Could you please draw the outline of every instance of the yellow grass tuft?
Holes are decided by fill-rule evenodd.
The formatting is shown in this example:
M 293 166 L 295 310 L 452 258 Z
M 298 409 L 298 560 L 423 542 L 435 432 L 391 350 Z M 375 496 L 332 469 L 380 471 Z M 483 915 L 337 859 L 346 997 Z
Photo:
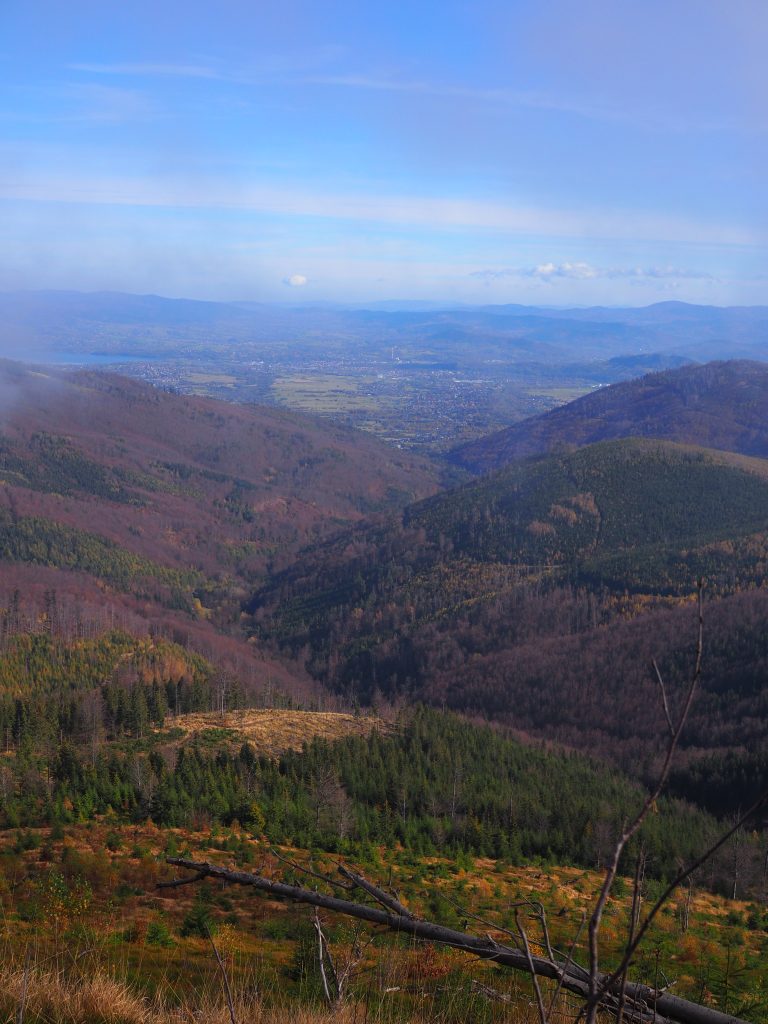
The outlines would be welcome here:
M 26 975 L 24 969 L 0 970 L 0 1013 L 8 1020 L 17 1019 L 23 1002 L 25 1024 L 96 1024 L 159 1024 L 163 1019 L 147 1001 L 134 993 L 123 983 L 102 972 L 73 981 L 64 979 L 60 974 L 33 969 Z
M 224 1000 L 211 993 L 203 993 L 195 1003 L 171 1006 L 158 999 L 150 999 L 133 992 L 126 983 L 98 970 L 93 975 L 67 979 L 60 973 L 33 967 L 29 972 L 17 967 L 0 967 L 0 1020 L 7 1022 L 23 1020 L 23 1024 L 199 1024 L 231 1024 L 229 1009 Z M 405 1017 L 394 1004 L 382 1004 L 375 1009 L 350 1001 L 334 1008 L 303 1005 L 295 1002 L 277 1006 L 266 1006 L 255 996 L 234 999 L 235 1024 L 354 1024 L 364 1019 L 371 1024 L 424 1024 L 435 1019 L 430 1012 Z M 517 1006 L 509 1007 L 505 1018 L 509 1024 L 535 1024 L 530 1008 L 523 1002 Z M 23 1019 L 20 1012 L 23 1002 Z

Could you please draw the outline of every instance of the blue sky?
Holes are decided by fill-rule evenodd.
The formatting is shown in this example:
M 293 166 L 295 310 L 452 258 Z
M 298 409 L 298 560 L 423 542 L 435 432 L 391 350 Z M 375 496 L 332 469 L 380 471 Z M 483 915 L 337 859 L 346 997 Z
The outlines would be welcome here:
M 768 61 L 768 4 L 761 0 L 522 0 L 431 3 L 327 2 L 111 3 L 3 0 L 0 11 L 0 290 L 43 287 L 125 290 L 204 298 L 294 301 L 420 298 L 470 302 L 643 304 L 670 298 L 721 304 L 768 302 Z

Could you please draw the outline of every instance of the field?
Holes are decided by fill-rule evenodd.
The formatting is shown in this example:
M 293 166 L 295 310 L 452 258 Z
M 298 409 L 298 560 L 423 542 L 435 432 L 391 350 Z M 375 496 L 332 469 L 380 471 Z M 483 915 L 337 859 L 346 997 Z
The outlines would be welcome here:
M 354 411 L 373 411 L 378 403 L 365 391 L 373 379 L 359 376 L 346 376 L 319 373 L 311 375 L 299 374 L 277 378 L 272 385 L 272 394 L 278 404 L 321 415 L 338 415 Z
M 182 374 L 182 381 L 188 386 L 190 393 L 204 395 L 208 393 L 208 389 L 214 387 L 222 387 L 226 388 L 233 387 L 237 382 L 237 377 L 231 374 L 223 373 L 190 371 Z
M 573 401 L 592 390 L 583 386 L 564 386 L 562 387 L 528 388 L 527 393 L 531 398 L 549 399 L 553 404 L 558 405 Z

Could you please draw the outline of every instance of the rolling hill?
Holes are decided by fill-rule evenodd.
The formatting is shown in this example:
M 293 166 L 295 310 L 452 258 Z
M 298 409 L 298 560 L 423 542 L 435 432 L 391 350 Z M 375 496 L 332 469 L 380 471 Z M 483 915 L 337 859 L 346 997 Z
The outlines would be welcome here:
M 454 462 L 476 473 L 488 472 L 518 458 L 610 439 L 634 436 L 659 438 L 762 457 L 768 456 L 768 364 L 740 360 L 679 367 L 603 388 L 549 412 L 525 420 L 506 429 L 453 450 L 451 457 Z
M 767 654 L 768 598 L 762 588 L 768 569 L 768 465 L 763 460 L 660 441 L 631 439 L 594 444 L 574 452 L 521 460 L 494 474 L 410 506 L 396 524 L 357 530 L 317 549 L 256 595 L 251 608 L 257 635 L 287 651 L 305 653 L 308 670 L 328 684 L 365 701 L 384 696 L 423 699 L 510 724 L 525 733 L 608 755 L 635 772 L 651 764 L 663 734 L 661 709 L 649 663 L 657 657 L 676 694 L 690 669 L 696 626 L 690 599 L 698 577 L 707 579 L 708 660 L 703 691 L 687 741 L 692 753 L 768 742 L 760 668 Z

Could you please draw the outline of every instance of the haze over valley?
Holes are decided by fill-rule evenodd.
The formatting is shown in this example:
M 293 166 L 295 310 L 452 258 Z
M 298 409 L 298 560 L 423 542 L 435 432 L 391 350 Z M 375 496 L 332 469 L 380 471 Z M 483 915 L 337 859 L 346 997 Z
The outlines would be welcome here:
M 768 341 L 768 307 L 720 309 L 667 302 L 644 308 L 547 309 L 515 305 L 443 308 L 436 303 L 387 302 L 374 309 L 320 306 L 282 306 L 247 303 L 215 303 L 120 294 L 42 293 L 0 294 L 0 342 L 6 355 L 46 362 L 109 366 L 163 388 L 244 403 L 265 403 L 317 414 L 371 432 L 389 443 L 423 452 L 442 452 L 608 384 L 659 370 L 712 359 L 760 358 Z
M 43 2 L 0 10 L 0 1022 L 27 1024 L 603 1024 L 768 1024 L 768 221 L 765 200 L 768 18 L 759 0 L 727 3 L 433 3 L 100 4 Z
M 668 749 L 664 723 L 697 673 L 697 580 L 706 624 L 706 667 L 668 778 L 657 827 L 643 830 L 654 872 L 665 873 L 709 841 L 729 814 L 761 798 L 768 755 L 765 706 L 768 546 L 768 365 L 753 358 L 695 361 L 693 353 L 760 355 L 765 310 L 669 306 L 611 311 L 448 310 L 409 312 L 237 307 L 130 295 L 5 295 L 6 324 L 41 362 L 0 361 L 0 641 L 0 728 L 5 738 L 3 824 L 26 832 L 122 820 L 192 831 L 225 825 L 291 848 L 364 853 L 376 844 L 523 864 L 543 856 L 591 867 L 607 855 L 618 823 L 662 769 Z M 711 858 L 702 885 L 758 898 L 766 821 L 758 810 L 731 883 L 730 854 Z M 478 743 L 504 765 L 501 795 Z M 568 816 L 552 800 L 562 786 L 574 791 Z M 355 415 L 350 395 L 366 400 L 365 419 Z M 189 936 L 192 910 L 176 928 Z M 754 980 L 744 959 L 745 994 Z

